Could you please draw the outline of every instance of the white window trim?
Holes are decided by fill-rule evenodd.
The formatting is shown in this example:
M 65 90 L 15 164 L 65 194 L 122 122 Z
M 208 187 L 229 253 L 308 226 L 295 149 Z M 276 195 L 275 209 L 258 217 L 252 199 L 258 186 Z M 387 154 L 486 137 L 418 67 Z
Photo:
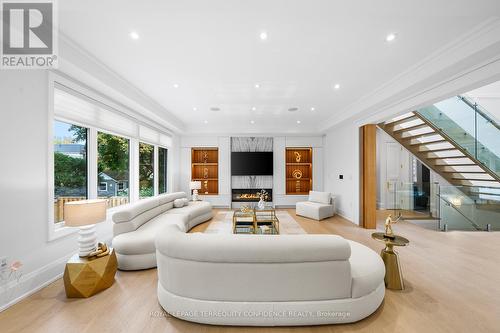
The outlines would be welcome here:
M 102 132 L 107 133 L 125 138 L 129 140 L 129 179 L 128 183 L 130 204 L 139 200 L 139 142 L 147 143 L 155 147 L 155 156 L 153 161 L 155 170 L 154 181 L 154 194 L 158 196 L 158 147 L 160 146 L 170 151 L 170 148 L 157 143 L 152 143 L 147 140 L 142 140 L 138 137 L 130 137 L 126 135 L 118 134 L 106 129 L 101 129 L 97 127 L 75 121 L 54 116 L 54 96 L 56 84 L 62 84 L 70 88 L 104 104 L 119 109 L 115 103 L 105 99 L 97 94 L 75 82 L 53 72 L 49 72 L 48 79 L 48 146 L 47 146 L 48 158 L 47 178 L 48 184 L 48 217 L 47 221 L 48 227 L 48 242 L 74 234 L 78 232 L 78 228 L 66 227 L 63 222 L 54 223 L 54 164 L 53 131 L 54 121 L 60 121 L 88 128 L 87 145 L 87 197 L 90 199 L 97 198 L 98 194 L 97 153 L 97 133 Z M 108 218 L 119 207 L 114 207 L 107 210 Z M 170 157 L 167 172 L 170 180 L 172 176 L 170 165 L 171 159 Z M 169 192 L 170 191 L 172 182 L 168 181 Z M 164 131 L 165 134 L 172 135 L 171 131 Z
M 98 193 L 99 191 L 102 192 L 107 192 L 108 190 L 108 186 L 107 182 L 99 182 L 99 184 Z M 100 186 L 102 185 L 103 183 L 105 186 L 105 190 L 102 190 Z

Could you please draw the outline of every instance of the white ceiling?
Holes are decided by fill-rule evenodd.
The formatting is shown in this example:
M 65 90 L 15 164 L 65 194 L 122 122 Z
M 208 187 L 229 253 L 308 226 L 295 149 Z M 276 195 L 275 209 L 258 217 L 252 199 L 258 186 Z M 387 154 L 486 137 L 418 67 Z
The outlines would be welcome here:
M 112 0 L 59 0 L 59 27 L 63 33 L 121 76 L 160 104 L 183 122 L 187 132 L 248 133 L 315 133 L 324 121 L 342 115 L 343 110 L 432 53 L 458 38 L 494 14 L 499 14 L 499 1 L 435 0 L 350 1 L 316 0 L 256 0 L 248 1 L 230 0 L 134 1 Z M 384 40 L 389 32 L 397 32 L 397 39 L 390 44 Z M 133 41 L 128 34 L 135 30 L 141 38 Z M 269 38 L 263 42 L 258 36 L 264 30 Z M 299 112 L 288 112 L 289 107 L 299 107 Z M 210 111 L 211 106 L 221 108 L 219 112 Z M 342 85 L 339 90 L 332 89 L 335 83 Z

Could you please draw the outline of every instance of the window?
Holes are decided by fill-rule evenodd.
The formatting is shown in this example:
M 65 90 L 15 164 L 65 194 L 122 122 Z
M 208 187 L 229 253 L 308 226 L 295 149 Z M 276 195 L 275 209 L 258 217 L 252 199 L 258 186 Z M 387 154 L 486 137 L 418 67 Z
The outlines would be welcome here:
M 143 143 L 139 143 L 139 199 L 154 196 L 154 147 L 155 146 Z
M 159 194 L 166 193 L 168 190 L 167 164 L 168 160 L 168 149 L 167 149 L 160 147 L 158 149 L 158 160 L 159 172 L 158 176 L 159 186 L 159 191 L 158 189 Z
M 87 187 L 87 142 L 88 130 L 87 128 L 74 125 L 59 121 L 54 121 L 53 141 L 54 161 L 54 222 L 56 223 L 64 221 L 64 205 L 66 202 L 83 200 L 88 198 Z
M 128 184 L 129 180 L 129 157 L 130 143 L 128 139 L 118 136 L 106 133 L 98 132 L 97 137 L 97 146 L 98 156 L 97 160 L 98 172 L 98 182 L 99 186 L 98 197 L 108 199 L 108 208 L 119 206 L 129 202 L 129 190 L 125 183 Z

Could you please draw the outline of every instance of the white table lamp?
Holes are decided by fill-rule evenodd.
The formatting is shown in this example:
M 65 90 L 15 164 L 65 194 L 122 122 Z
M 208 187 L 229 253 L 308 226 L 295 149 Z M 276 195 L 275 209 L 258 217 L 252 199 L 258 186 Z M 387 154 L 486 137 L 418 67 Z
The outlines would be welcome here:
M 190 184 L 190 189 L 193 190 L 192 195 L 192 199 L 193 201 L 197 201 L 198 199 L 198 190 L 201 189 L 201 181 L 191 181 Z
M 64 204 L 64 214 L 65 226 L 74 227 L 80 227 L 78 240 L 79 246 L 79 257 L 85 257 L 96 250 L 97 241 L 96 236 L 96 228 L 95 224 L 106 220 L 106 215 L 107 201 L 104 199 L 96 199 L 92 200 L 85 200 L 68 202 Z

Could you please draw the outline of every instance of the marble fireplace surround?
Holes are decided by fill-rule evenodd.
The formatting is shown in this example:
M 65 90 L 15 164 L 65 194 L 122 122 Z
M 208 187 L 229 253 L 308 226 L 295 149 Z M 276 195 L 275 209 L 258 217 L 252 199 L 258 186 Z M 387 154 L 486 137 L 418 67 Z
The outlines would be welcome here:
M 264 189 L 268 191 L 271 196 L 270 202 L 272 199 L 273 176 L 266 175 L 266 176 L 251 175 L 245 176 L 235 176 L 231 175 L 231 186 L 233 195 L 238 190 L 247 190 L 251 189 L 257 191 Z M 273 137 L 231 137 L 231 152 L 273 152 Z

